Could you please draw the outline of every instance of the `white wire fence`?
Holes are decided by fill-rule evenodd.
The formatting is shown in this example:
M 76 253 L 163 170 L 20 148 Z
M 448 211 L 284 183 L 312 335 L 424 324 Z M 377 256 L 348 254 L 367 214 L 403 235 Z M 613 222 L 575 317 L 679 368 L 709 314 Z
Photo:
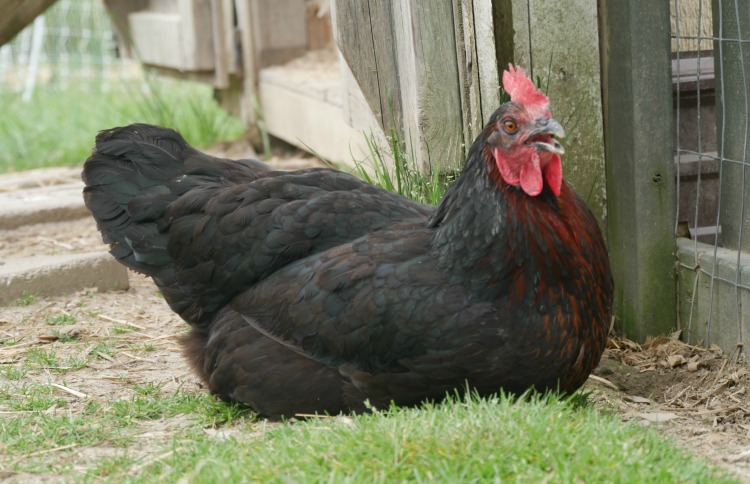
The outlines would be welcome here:
M 692 290 L 682 291 L 678 298 L 689 298 L 686 305 L 681 302 L 682 324 L 693 341 L 709 344 L 720 340 L 725 347 L 736 345 L 742 349 L 750 320 L 741 307 L 750 305 L 750 222 L 747 206 L 750 184 L 750 162 L 748 155 L 750 108 L 750 3 L 743 0 L 670 0 L 672 11 L 672 60 L 678 205 L 675 221 L 677 234 L 691 238 L 689 245 L 681 241 L 681 248 L 692 247 L 694 257 L 691 262 L 681 257 L 681 275 L 693 273 Z
M 116 40 L 111 24 L 101 0 L 60 0 L 7 44 L 0 47 L 0 92 L 16 92 L 28 99 L 36 88 L 42 86 L 53 89 L 77 88 L 109 90 L 119 85 L 123 80 L 138 79 L 143 76 L 137 62 L 119 57 Z

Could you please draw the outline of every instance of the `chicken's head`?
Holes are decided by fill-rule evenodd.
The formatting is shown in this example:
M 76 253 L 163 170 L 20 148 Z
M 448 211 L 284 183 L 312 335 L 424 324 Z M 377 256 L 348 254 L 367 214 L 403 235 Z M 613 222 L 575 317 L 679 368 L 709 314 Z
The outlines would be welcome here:
M 500 107 L 493 116 L 488 127 L 490 131 L 485 140 L 504 183 L 521 188 L 528 196 L 537 196 L 542 192 L 545 182 L 555 195 L 559 197 L 562 181 L 562 168 L 560 155 L 565 152 L 557 139 L 564 137 L 564 131 L 561 125 L 551 117 L 548 98 L 537 89 L 521 68 L 510 66 L 503 74 L 503 87 L 510 96 L 511 101 Z

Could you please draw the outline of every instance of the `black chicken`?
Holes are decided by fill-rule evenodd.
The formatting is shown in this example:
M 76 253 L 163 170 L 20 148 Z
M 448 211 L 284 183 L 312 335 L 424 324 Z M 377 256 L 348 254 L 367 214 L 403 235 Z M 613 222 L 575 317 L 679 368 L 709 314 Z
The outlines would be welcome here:
M 85 201 L 114 256 L 131 269 L 151 276 L 172 308 L 193 327 L 184 340 L 184 352 L 209 389 L 225 400 L 244 402 L 270 418 L 302 413 L 364 411 L 366 399 L 376 407 L 413 404 L 470 388 L 482 394 L 530 389 L 572 392 L 582 385 L 601 358 L 610 319 L 613 287 L 604 241 L 592 213 L 562 178 L 560 138 L 564 129 L 549 115 L 548 100 L 517 67 L 503 74 L 503 83 L 512 100 L 499 108 L 475 141 L 461 174 L 436 208 L 419 204 L 335 170 L 274 171 L 260 161 L 217 159 L 194 150 L 175 131 L 147 125 L 133 125 L 101 132 L 83 171 Z

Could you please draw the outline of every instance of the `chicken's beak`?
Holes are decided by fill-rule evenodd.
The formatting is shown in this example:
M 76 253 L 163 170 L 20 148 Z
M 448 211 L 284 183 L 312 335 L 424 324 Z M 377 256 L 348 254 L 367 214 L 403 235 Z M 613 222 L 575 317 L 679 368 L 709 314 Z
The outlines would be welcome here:
M 559 155 L 564 154 L 565 150 L 557 139 L 565 137 L 565 132 L 562 126 L 556 120 L 549 118 L 538 118 L 535 123 L 536 129 L 534 129 L 528 137 L 525 143 L 534 147 L 539 151 L 545 151 Z

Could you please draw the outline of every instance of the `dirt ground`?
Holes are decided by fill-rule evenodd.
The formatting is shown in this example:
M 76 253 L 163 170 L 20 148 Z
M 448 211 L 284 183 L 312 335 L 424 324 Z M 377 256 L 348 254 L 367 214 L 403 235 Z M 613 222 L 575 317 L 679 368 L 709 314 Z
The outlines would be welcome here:
M 613 338 L 599 367 L 586 385 L 591 398 L 602 411 L 615 413 L 622 419 L 653 427 L 687 450 L 735 473 L 743 481 L 750 483 L 750 374 L 740 354 L 725 354 L 716 347 L 705 349 L 686 345 L 678 340 L 676 334 L 639 345 L 623 339 Z M 0 342 L 16 342 L 7 346 L 0 345 L 0 365 L 12 364 L 30 350 L 52 344 L 65 333 L 78 336 L 80 342 L 55 346 L 61 362 L 69 356 L 88 355 L 99 339 L 116 342 L 109 353 L 101 352 L 83 368 L 65 374 L 62 392 L 75 404 L 80 398 L 75 392 L 93 398 L 110 400 L 130 397 L 132 389 L 122 381 L 162 384 L 165 389 L 199 388 L 200 384 L 188 367 L 177 346 L 177 336 L 186 331 L 186 325 L 170 311 L 150 280 L 131 272 L 129 291 L 103 293 L 84 291 L 66 297 L 38 298 L 32 304 L 0 307 Z M 92 219 L 82 219 L 23 227 L 12 231 L 0 232 L 0 261 L 19 256 L 90 251 L 98 247 L 105 251 Z M 27 379 L 43 383 L 62 383 L 61 376 L 50 368 L 43 372 L 29 373 Z M 43 319 L 62 314 L 76 315 L 78 324 L 66 326 L 49 326 Z

